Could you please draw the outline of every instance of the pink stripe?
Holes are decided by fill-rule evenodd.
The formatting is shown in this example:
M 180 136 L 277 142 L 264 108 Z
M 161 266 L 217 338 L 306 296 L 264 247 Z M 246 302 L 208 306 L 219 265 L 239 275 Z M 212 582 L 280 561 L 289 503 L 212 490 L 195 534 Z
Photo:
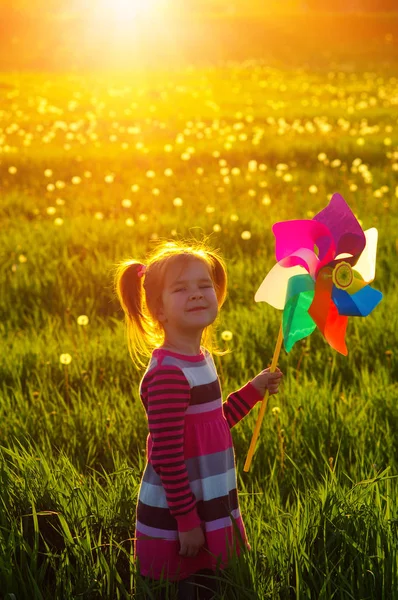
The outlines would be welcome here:
M 164 382 L 163 385 L 155 386 L 151 386 L 151 394 L 158 390 L 162 390 L 163 392 L 162 394 L 158 394 L 152 399 L 156 401 L 160 398 L 166 397 L 173 398 L 177 393 L 183 397 L 189 397 L 190 394 L 187 390 L 186 386 L 178 385 L 173 385 L 173 387 L 165 388 Z
M 215 570 L 220 559 L 220 569 L 226 568 L 228 561 L 228 556 L 233 552 L 240 555 L 240 540 L 235 531 L 230 527 L 206 533 L 206 545 L 195 558 L 180 557 L 178 553 L 180 546 L 179 541 L 174 539 L 164 539 L 165 536 L 171 537 L 177 533 L 148 527 L 137 523 L 135 551 L 136 549 L 136 557 L 139 561 L 141 574 L 156 579 L 163 577 L 172 580 L 179 580 L 185 578 L 201 569 L 208 568 Z M 240 516 L 235 522 L 244 541 L 245 546 L 250 549 L 242 520 Z M 148 539 L 149 535 L 158 539 Z
M 176 456 L 173 458 L 168 458 L 167 460 L 167 464 L 171 465 L 175 463 L 181 463 L 181 461 L 183 458 L 181 454 L 179 455 L 181 456 Z M 153 456 L 152 458 L 152 462 L 158 462 L 160 461 L 155 460 Z M 165 461 L 161 461 L 159 462 L 163 462 Z M 164 469 L 161 470 L 164 471 Z
M 184 410 L 184 406 L 186 403 L 185 402 L 183 406 L 182 403 L 178 403 L 167 401 L 167 402 L 156 404 L 149 404 L 149 412 L 151 412 L 151 410 L 166 410 L 170 408 L 179 408 L 179 407 L 183 410 Z
M 184 442 L 184 455 L 186 460 L 194 457 L 207 455 L 227 450 L 233 446 L 229 425 L 222 415 L 218 423 L 220 434 L 218 435 L 214 435 L 214 428 L 211 429 L 212 435 L 205 436 L 200 439 L 196 438 L 193 436 L 186 436 Z M 202 414 L 191 415 L 190 417 L 194 421 L 201 420 L 206 421 L 205 414 L 201 413 Z M 222 414 L 222 410 L 218 409 L 221 416 Z
M 176 415 L 176 419 L 171 421 L 170 418 L 166 419 L 159 423 L 155 423 L 151 422 L 151 419 L 149 419 L 151 427 L 151 430 L 154 430 L 164 428 L 165 424 L 169 424 L 170 426 L 183 428 L 184 424 L 184 420 L 181 415 L 177 416 Z M 173 431 L 174 431 L 174 436 L 176 433 L 175 429 L 169 433 L 169 435 L 173 434 Z M 179 420 L 176 424 L 175 420 L 177 419 Z

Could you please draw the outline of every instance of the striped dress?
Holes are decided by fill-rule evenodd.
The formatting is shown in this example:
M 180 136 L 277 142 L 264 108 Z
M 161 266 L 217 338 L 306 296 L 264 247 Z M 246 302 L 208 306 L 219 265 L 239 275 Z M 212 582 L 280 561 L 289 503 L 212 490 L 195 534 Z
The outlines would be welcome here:
M 140 486 L 136 518 L 136 554 L 141 574 L 156 579 L 181 580 L 204 568 L 225 568 L 232 552 L 239 554 L 239 546 L 249 547 L 238 501 L 234 453 L 230 429 L 247 414 L 261 398 L 256 389 L 249 383 L 233 394 L 223 403 L 219 381 L 213 360 L 208 350 L 202 349 L 200 354 L 192 356 L 179 354 L 163 349 L 155 349 L 140 386 L 140 396 L 147 414 L 149 429 L 147 441 L 147 462 Z M 196 557 L 181 557 L 178 532 L 185 532 L 200 526 L 204 529 L 206 543 Z

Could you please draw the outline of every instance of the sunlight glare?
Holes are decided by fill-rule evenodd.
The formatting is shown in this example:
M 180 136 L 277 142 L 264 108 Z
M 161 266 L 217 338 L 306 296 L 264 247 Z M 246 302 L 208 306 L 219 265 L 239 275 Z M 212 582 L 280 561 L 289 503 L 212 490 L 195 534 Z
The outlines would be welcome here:
M 160 5 L 160 0 L 100 0 L 98 8 L 104 17 L 120 22 L 130 22 L 139 17 L 147 16 L 156 12 L 156 10 Z

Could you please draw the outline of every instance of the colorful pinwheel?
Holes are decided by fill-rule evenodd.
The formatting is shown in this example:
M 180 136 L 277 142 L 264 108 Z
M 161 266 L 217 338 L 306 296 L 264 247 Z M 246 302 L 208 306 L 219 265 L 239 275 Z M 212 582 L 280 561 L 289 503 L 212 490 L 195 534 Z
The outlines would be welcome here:
M 265 301 L 276 308 L 283 309 L 283 335 L 285 350 L 289 351 L 297 341 L 310 335 L 317 326 L 328 343 L 339 352 L 346 355 L 345 333 L 349 316 L 367 316 L 382 299 L 382 294 L 368 285 L 374 280 L 377 242 L 377 230 L 372 228 L 364 232 L 355 216 L 341 195 L 334 194 L 328 206 L 317 214 L 312 220 L 296 220 L 276 223 L 272 228 L 276 238 L 276 253 L 277 263 L 264 279 L 255 296 L 255 301 Z
M 255 296 L 255 301 L 265 301 L 279 309 L 283 309 L 283 317 L 270 369 L 275 371 L 283 339 L 286 351 L 288 352 L 297 341 L 309 336 L 317 326 L 328 343 L 339 352 L 346 355 L 345 333 L 349 316 L 367 316 L 382 299 L 382 294 L 368 285 L 374 280 L 377 242 L 377 230 L 372 228 L 364 232 L 355 216 L 341 195 L 334 193 L 328 206 L 317 214 L 312 220 L 295 220 L 276 223 L 272 228 L 276 238 L 276 255 L 277 263 L 268 274 L 260 286 Z M 262 403 L 243 471 L 249 470 L 267 404 L 268 392 Z

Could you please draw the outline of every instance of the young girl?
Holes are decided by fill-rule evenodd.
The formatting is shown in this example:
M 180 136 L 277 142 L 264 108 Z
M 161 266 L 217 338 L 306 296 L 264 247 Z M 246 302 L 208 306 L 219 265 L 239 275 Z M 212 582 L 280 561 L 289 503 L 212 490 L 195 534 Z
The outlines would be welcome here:
M 276 393 L 283 373 L 264 370 L 223 402 L 218 376 L 211 354 L 206 348 L 210 338 L 209 328 L 216 318 L 226 296 L 227 280 L 225 266 L 219 255 L 202 245 L 187 246 L 174 242 L 161 244 L 148 258 L 145 265 L 132 260 L 121 263 L 116 274 L 115 288 L 126 318 L 129 349 L 134 363 L 143 365 L 139 357 L 146 354 L 150 360 L 140 385 L 140 396 L 148 418 L 147 463 L 140 486 L 136 518 L 136 555 L 142 575 L 152 580 L 166 579 L 179 582 L 179 599 L 196 598 L 195 581 L 200 598 L 212 598 L 213 594 L 207 589 L 212 580 L 203 576 L 225 568 L 232 553 L 239 554 L 242 545 L 249 548 L 238 502 L 233 444 L 230 429 L 244 417 L 264 396 L 266 389 L 272 394 Z

